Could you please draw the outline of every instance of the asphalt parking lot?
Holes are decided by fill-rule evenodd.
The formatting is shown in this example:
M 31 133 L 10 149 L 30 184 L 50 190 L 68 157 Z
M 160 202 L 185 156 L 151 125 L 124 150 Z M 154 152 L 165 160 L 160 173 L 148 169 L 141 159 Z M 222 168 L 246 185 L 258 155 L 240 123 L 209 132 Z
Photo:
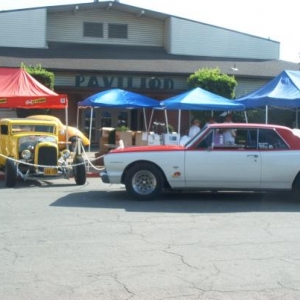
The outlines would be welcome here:
M 59 299 L 188 299 L 300 299 L 300 200 L 291 199 L 288 194 L 266 194 L 227 193 L 219 194 L 197 193 L 166 193 L 157 201 L 141 202 L 130 199 L 121 185 L 110 186 L 102 184 L 100 178 L 88 178 L 85 186 L 78 186 L 71 180 L 36 181 L 18 182 L 15 189 L 4 188 L 4 180 L 0 181 L 0 235 L 0 299 Z

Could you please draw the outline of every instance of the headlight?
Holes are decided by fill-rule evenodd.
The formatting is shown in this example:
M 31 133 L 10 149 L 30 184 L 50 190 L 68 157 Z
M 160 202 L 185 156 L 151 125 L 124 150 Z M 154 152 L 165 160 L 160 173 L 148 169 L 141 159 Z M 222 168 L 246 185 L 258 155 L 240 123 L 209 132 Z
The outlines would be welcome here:
M 65 159 L 68 159 L 69 158 L 71 154 L 70 150 L 66 149 L 61 152 L 61 156 Z
M 26 149 L 27 150 L 22 151 L 21 155 L 23 159 L 28 160 L 32 157 L 32 152 L 31 154 L 30 150 Z

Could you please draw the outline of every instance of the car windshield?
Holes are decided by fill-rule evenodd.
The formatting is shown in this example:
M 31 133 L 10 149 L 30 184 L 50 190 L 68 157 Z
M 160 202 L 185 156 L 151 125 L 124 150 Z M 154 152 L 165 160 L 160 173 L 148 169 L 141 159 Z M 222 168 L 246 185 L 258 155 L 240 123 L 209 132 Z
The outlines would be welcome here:
M 199 137 L 203 135 L 203 134 L 206 130 L 207 129 L 207 125 L 206 125 L 198 132 L 200 133 L 198 133 L 193 137 L 187 141 L 184 145 L 186 147 L 191 144 L 192 144 L 194 140 L 199 138 Z
M 12 134 L 17 134 L 27 132 L 37 132 L 50 133 L 55 134 L 55 126 L 49 125 L 41 125 L 23 124 L 16 124 L 12 125 Z

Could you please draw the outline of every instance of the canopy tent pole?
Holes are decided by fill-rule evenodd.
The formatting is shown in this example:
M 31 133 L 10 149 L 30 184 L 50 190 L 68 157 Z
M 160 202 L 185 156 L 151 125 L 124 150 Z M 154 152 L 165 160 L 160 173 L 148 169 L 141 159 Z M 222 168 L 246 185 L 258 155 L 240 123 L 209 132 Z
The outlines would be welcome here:
M 150 133 L 152 120 L 153 118 L 154 110 L 153 108 L 150 116 L 148 128 Z M 148 135 L 148 130 L 147 132 L 147 137 Z
M 246 123 L 248 123 L 248 119 L 246 109 L 244 112 L 244 115 Z
M 68 111 L 66 106 L 65 109 L 65 113 L 66 127 L 66 142 L 68 142 L 69 137 L 68 136 Z M 66 145 L 67 147 L 65 148 L 69 149 L 69 145 L 67 144 Z
M 144 121 L 145 131 L 148 132 L 147 124 L 146 117 L 146 112 L 144 107 L 143 109 Z
M 296 122 L 295 127 L 298 128 L 298 106 L 296 109 L 296 121 L 295 119 Z
M 76 124 L 77 129 L 79 125 L 79 109 L 81 108 L 77 107 L 77 111 Z
M 89 132 L 89 140 L 91 141 L 92 129 L 92 125 L 93 117 L 92 119 L 93 115 L 93 107 L 91 107 L 90 117 Z M 90 143 L 89 148 L 89 153 L 91 149 L 91 142 Z
M 166 109 L 164 110 L 165 114 L 166 123 L 167 133 L 169 133 L 168 119 L 167 114 L 167 110 Z
M 77 112 L 76 125 L 77 130 L 79 127 L 79 107 L 77 107 Z M 79 144 L 80 143 L 76 142 L 76 149 L 77 153 L 82 153 L 80 152 L 81 148 L 79 151 Z M 69 146 L 68 147 L 69 149 Z
M 148 139 L 149 133 L 151 129 L 151 125 L 153 117 L 154 111 L 153 107 L 152 110 L 149 121 L 148 128 L 146 125 L 146 139 L 148 145 Z
M 178 135 L 177 133 L 178 141 L 178 146 L 180 143 L 180 138 L 181 124 L 181 109 L 179 109 L 178 116 Z
M 265 119 L 265 123 L 268 124 L 268 105 L 266 105 L 266 112 Z

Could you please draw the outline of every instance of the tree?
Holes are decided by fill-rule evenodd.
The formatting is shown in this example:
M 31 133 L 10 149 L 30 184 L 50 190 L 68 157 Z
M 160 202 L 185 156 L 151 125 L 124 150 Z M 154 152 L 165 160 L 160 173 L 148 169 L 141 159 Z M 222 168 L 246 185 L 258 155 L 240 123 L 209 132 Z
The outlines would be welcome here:
M 26 66 L 26 65 L 22 63 L 21 65 L 21 69 L 22 68 L 33 77 L 42 84 L 48 88 L 52 90 L 54 90 L 54 85 L 55 77 L 54 73 L 42 68 L 43 67 L 39 64 L 34 67 L 30 66 Z
M 190 88 L 194 88 L 199 87 L 203 89 L 226 98 L 231 99 L 235 99 L 235 89 L 237 82 L 234 77 L 235 76 L 230 76 L 226 74 L 222 74 L 219 68 L 211 69 L 207 68 L 203 68 L 190 75 L 187 80 L 188 85 Z M 202 120 L 201 126 L 203 126 L 205 122 L 204 120 L 208 120 L 211 114 L 211 111 L 193 111 L 193 116 Z M 243 117 L 238 114 L 237 117 Z
M 190 75 L 187 80 L 188 86 L 191 88 L 199 87 L 213 93 L 230 99 L 234 99 L 235 95 L 234 91 L 237 84 L 236 80 L 235 80 L 234 76 L 230 76 L 226 74 L 222 74 L 219 68 L 211 69 L 203 68 Z

